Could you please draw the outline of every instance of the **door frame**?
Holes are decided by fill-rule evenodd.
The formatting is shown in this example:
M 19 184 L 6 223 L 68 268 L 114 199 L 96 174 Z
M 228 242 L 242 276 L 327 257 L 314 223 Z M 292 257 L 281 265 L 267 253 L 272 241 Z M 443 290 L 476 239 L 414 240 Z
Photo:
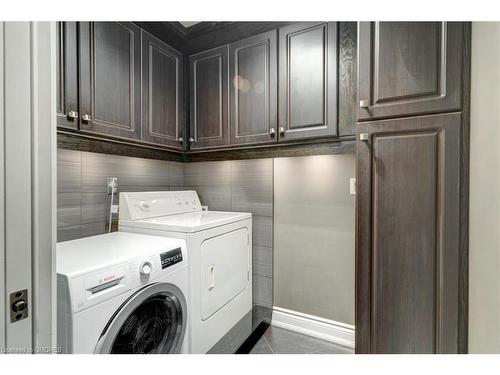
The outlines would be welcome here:
M 4 352 L 31 353 L 52 353 L 56 344 L 55 304 L 56 290 L 55 268 L 56 190 L 56 22 L 0 22 L 0 111 L 0 176 L 3 182 L 0 186 L 0 237 L 1 241 L 0 258 L 0 350 Z M 27 289 L 28 317 L 11 323 L 10 310 L 10 293 Z

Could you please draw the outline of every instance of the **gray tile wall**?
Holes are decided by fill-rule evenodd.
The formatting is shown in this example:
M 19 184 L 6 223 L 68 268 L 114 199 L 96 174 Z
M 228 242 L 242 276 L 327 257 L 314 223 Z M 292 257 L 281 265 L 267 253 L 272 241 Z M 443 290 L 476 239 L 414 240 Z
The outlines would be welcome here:
M 272 307 L 273 303 L 273 173 L 273 159 L 206 162 L 185 164 L 173 162 L 58 149 L 58 174 L 57 178 L 58 210 L 58 242 L 105 233 L 107 229 L 107 221 L 109 209 L 109 197 L 106 186 L 106 177 L 118 177 L 119 191 L 147 191 L 192 189 L 197 190 L 202 204 L 208 205 L 210 210 L 218 210 L 251 212 L 253 217 L 253 301 L 255 305 Z
M 258 159 L 256 160 L 244 160 L 190 163 L 186 165 L 184 178 L 185 188 L 197 190 L 202 204 L 208 205 L 210 210 L 219 210 L 249 212 L 253 213 L 253 304 L 272 308 L 273 302 L 273 281 L 272 277 L 273 263 L 273 159 Z
M 184 164 L 175 162 L 93 153 L 58 149 L 57 168 L 57 197 L 58 201 L 57 228 L 58 241 L 63 241 L 105 233 L 107 231 L 110 197 L 107 193 L 106 181 L 107 177 L 118 177 L 119 191 L 177 190 L 182 188 L 184 184 Z M 118 204 L 118 196 L 114 201 Z

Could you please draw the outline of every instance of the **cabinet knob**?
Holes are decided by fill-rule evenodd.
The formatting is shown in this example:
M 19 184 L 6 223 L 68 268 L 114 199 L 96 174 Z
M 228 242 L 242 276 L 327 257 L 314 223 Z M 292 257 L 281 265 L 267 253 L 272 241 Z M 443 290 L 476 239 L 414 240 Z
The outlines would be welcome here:
M 82 117 L 82 120 L 88 122 L 89 122 L 93 119 L 92 118 L 90 115 L 86 114 L 85 113 Z
M 369 101 L 365 99 L 366 100 L 360 100 L 359 104 L 361 108 L 368 108 L 369 106 Z
M 70 111 L 67 113 L 67 117 L 71 119 L 75 119 L 78 118 L 78 112 L 74 111 Z
M 275 133 L 275 128 L 271 128 L 269 134 L 270 132 L 270 136 L 273 137 L 274 137 L 276 132 Z
M 279 128 L 280 136 L 285 136 L 285 128 L 283 127 L 281 127 Z
M 195 142 L 194 138 L 190 137 L 189 140 L 190 143 L 194 143 Z
M 183 137 L 179 137 L 178 140 L 178 142 L 182 144 L 184 142 L 184 138 Z

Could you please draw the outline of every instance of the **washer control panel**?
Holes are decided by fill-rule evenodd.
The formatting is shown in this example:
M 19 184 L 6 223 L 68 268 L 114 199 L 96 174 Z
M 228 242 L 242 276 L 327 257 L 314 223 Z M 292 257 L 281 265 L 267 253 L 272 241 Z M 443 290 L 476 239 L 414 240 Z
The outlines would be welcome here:
M 135 220 L 161 216 L 201 211 L 201 205 L 196 191 L 166 191 L 164 192 L 128 192 L 120 193 L 120 220 Z

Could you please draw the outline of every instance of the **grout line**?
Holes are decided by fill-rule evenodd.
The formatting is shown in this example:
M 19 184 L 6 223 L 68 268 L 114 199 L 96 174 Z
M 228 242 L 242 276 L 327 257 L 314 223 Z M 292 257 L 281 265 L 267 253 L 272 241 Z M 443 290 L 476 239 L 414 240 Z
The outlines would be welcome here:
M 262 337 L 268 346 L 271 351 L 272 354 L 276 354 L 272 346 L 269 342 L 265 336 L 265 332 L 264 335 Z M 271 327 L 267 328 L 270 329 L 270 328 Z

